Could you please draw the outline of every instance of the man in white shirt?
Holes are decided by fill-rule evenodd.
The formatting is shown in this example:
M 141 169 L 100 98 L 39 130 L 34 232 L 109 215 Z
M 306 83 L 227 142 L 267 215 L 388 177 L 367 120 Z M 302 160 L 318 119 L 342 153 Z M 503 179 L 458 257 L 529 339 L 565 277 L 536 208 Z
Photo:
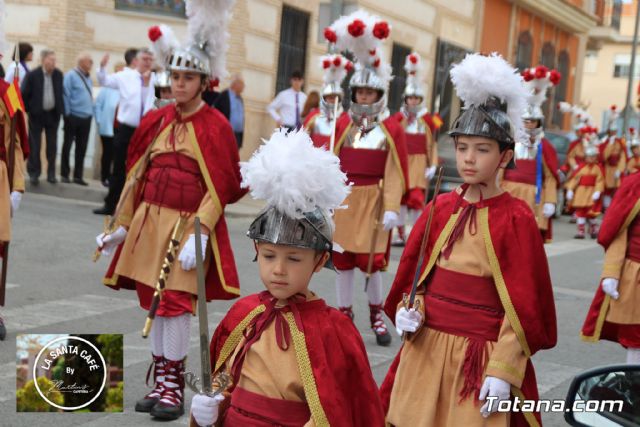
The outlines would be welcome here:
M 123 70 L 114 74 L 107 74 L 106 68 L 109 58 L 108 53 L 103 57 L 97 75 L 99 83 L 103 86 L 119 90 L 120 98 L 116 117 L 117 127 L 114 139 L 113 164 L 113 172 L 109 184 L 109 191 L 105 199 L 105 205 L 101 208 L 92 211 L 97 214 L 109 215 L 113 214 L 123 188 L 126 177 L 126 159 L 129 142 L 143 115 L 152 108 L 155 97 L 151 69 L 153 62 L 153 55 L 147 48 L 136 51 L 135 59 L 131 58 L 132 49 L 129 49 L 125 55 L 125 59 L 129 65 Z
M 299 129 L 302 124 L 301 113 L 307 97 L 305 93 L 301 92 L 304 81 L 302 74 L 298 71 L 294 71 L 291 76 L 290 83 L 291 87 L 280 92 L 272 102 L 268 105 L 267 110 L 271 116 L 276 122 L 278 127 L 284 127 L 290 130 Z

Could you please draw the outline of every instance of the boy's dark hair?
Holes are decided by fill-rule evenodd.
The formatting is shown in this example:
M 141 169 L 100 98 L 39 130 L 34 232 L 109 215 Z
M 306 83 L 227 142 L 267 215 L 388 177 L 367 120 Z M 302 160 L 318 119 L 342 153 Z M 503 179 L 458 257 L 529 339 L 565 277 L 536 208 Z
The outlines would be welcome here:
M 138 49 L 136 48 L 130 48 L 125 51 L 124 56 L 125 62 L 127 66 L 130 66 L 132 61 L 136 57 L 138 53 Z
M 16 61 L 16 49 L 18 50 L 20 59 L 22 61 L 24 61 L 27 56 L 34 51 L 33 46 L 29 43 L 24 42 L 20 42 L 14 49 L 14 52 L 12 56 L 12 60 Z
M 292 72 L 290 78 L 293 79 L 303 79 L 303 74 L 298 70 L 296 70 Z

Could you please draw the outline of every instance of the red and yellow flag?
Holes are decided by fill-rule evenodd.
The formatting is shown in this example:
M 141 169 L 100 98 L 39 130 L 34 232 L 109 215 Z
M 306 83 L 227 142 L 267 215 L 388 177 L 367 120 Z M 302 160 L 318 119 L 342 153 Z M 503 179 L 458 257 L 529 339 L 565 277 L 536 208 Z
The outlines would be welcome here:
M 19 86 L 19 81 L 17 77 L 17 71 L 16 76 L 13 81 L 7 89 L 3 96 L 3 99 L 8 109 L 10 117 L 13 117 L 17 111 L 21 110 L 24 111 L 25 109 L 24 104 Z
M 435 128 L 438 129 L 443 125 L 443 121 L 439 113 L 435 113 L 432 118 Z

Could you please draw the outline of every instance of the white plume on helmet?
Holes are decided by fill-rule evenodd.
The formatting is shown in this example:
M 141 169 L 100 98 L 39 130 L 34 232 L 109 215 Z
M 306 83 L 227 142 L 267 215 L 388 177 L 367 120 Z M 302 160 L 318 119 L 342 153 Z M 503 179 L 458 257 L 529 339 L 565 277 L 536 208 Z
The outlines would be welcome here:
M 348 72 L 348 70 L 354 65 L 347 58 L 340 54 L 328 54 L 320 57 L 320 65 L 323 70 L 323 83 L 327 85 L 335 83 L 341 84 Z
M 186 0 L 186 14 L 188 18 L 188 36 L 187 45 L 196 45 L 205 43 L 205 50 L 210 60 L 211 76 L 218 79 L 223 79 L 227 77 L 226 64 L 226 54 L 228 46 L 229 34 L 227 28 L 229 20 L 230 21 L 235 0 Z
M 405 59 L 404 69 L 406 70 L 405 96 L 417 96 L 425 98 L 424 89 L 425 70 L 424 63 L 421 57 L 417 52 L 411 52 Z
M 465 107 L 484 105 L 490 98 L 494 97 L 507 104 L 507 114 L 514 127 L 514 136 L 516 141 L 526 139 L 522 117 L 527 105 L 527 91 L 522 83 L 523 79 L 519 72 L 513 67 L 497 52 L 487 56 L 476 53 L 468 55 L 459 63 L 453 66 L 450 72 L 451 78 L 459 98 L 463 100 Z
M 560 112 L 567 114 L 571 114 L 574 121 L 577 121 L 577 127 L 588 126 L 594 126 L 595 124 L 591 115 L 584 109 L 578 105 L 574 105 L 564 101 L 558 102 L 558 108 Z
M 303 213 L 314 211 L 317 207 L 327 213 L 339 208 L 350 192 L 350 187 L 346 184 L 347 176 L 341 171 L 339 160 L 333 153 L 322 148 L 314 147 L 309 135 L 303 130 L 294 131 L 289 133 L 283 129 L 277 129 L 268 140 L 263 143 L 248 162 L 241 162 L 242 188 L 249 188 L 253 198 L 264 200 L 268 204 L 289 217 L 298 219 L 303 217 Z
M 358 10 L 349 15 L 340 17 L 329 28 L 335 33 L 336 39 L 335 46 L 338 51 L 351 51 L 356 59 L 356 71 L 365 68 L 373 69 L 380 80 L 387 84 L 392 80 L 392 69 L 389 63 L 385 61 L 381 47 L 384 40 L 388 37 L 391 27 L 388 23 L 380 18 L 362 10 Z
M 179 47 L 179 42 L 172 29 L 168 26 L 164 24 L 151 27 L 148 32 L 149 38 L 151 42 L 151 48 L 158 63 L 164 65 L 165 60 L 171 53 L 175 49 Z

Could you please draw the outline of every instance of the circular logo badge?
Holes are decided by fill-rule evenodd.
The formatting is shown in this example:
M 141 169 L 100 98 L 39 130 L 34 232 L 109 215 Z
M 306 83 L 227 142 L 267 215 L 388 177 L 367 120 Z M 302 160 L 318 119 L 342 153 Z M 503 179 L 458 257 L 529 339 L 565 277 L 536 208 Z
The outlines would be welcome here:
M 59 409 L 66 410 L 77 410 L 88 406 L 98 398 L 106 385 L 107 375 L 107 366 L 104 358 L 96 346 L 84 338 L 73 336 L 62 336 L 54 339 L 45 344 L 38 354 L 34 362 L 33 369 L 34 384 L 39 395 L 49 404 Z M 60 363 L 62 364 L 62 379 L 55 379 L 49 389 L 41 390 L 37 380 L 37 370 L 48 370 Z M 58 404 L 47 398 L 52 392 L 60 393 L 65 397 L 63 405 Z

